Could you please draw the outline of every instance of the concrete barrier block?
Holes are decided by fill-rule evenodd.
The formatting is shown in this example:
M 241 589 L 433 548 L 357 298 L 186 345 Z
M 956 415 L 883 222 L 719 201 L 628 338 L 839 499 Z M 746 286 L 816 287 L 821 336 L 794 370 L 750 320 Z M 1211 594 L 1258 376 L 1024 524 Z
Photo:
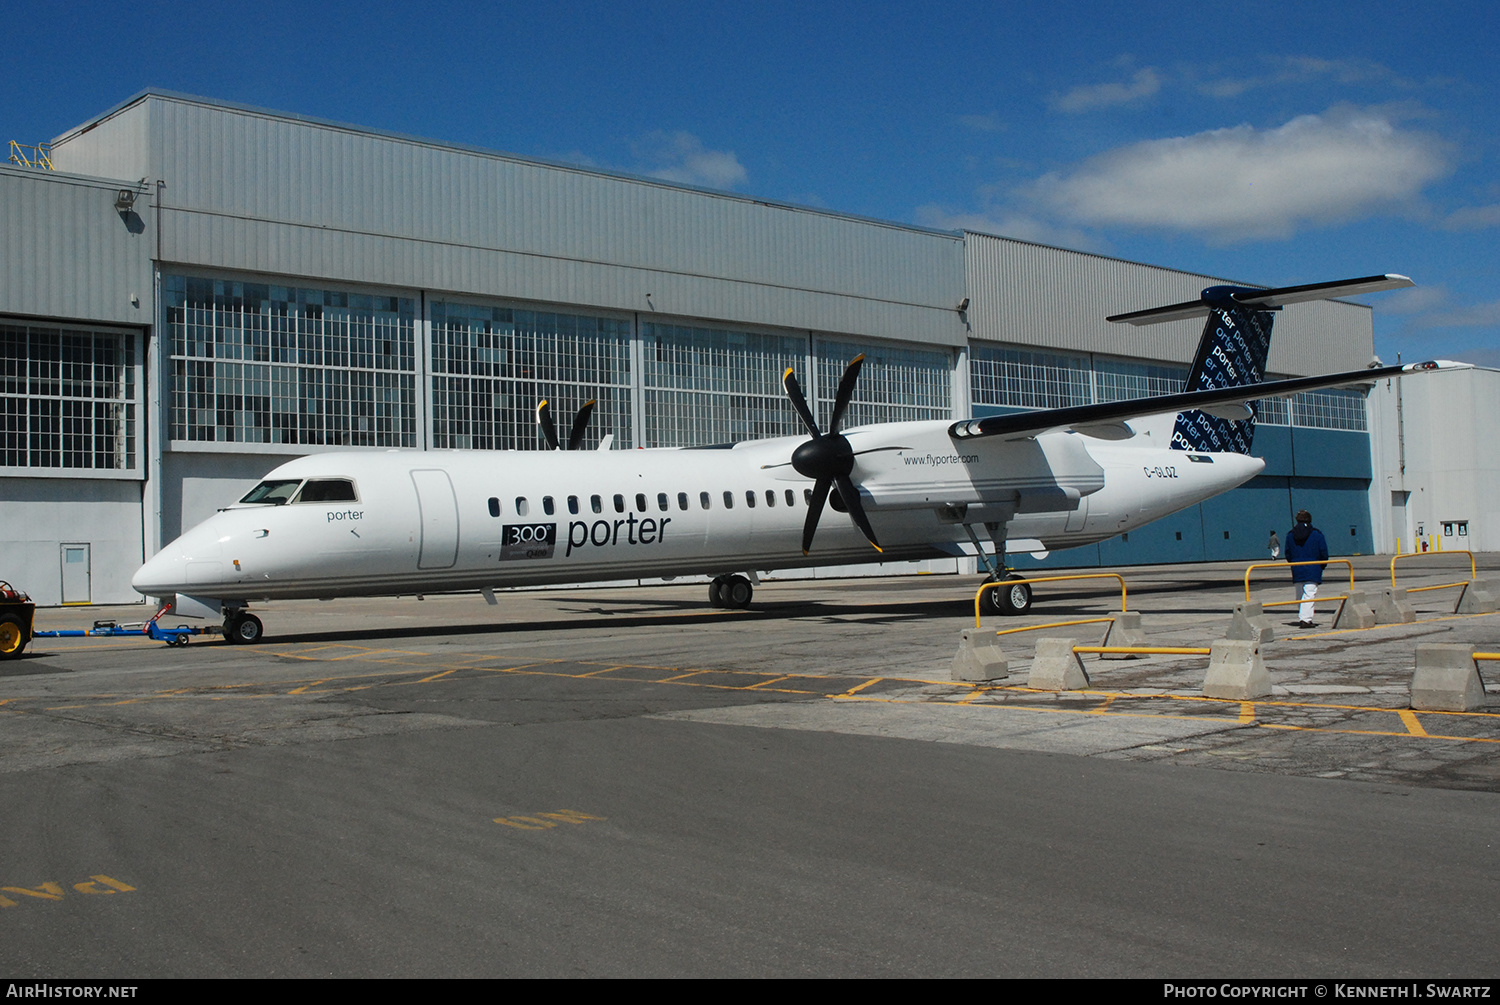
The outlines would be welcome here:
M 1493 580 L 1476 579 L 1467 584 L 1461 594 L 1455 609 L 1456 614 L 1479 614 L 1494 613 L 1500 609 L 1500 602 L 1496 602 L 1500 595 L 1500 589 Z
M 1078 655 L 1072 651 L 1072 646 L 1084 644 L 1076 639 L 1046 638 L 1038 640 L 1036 653 L 1027 685 L 1034 689 L 1055 691 L 1074 690 L 1086 687 L 1090 682 Z
M 952 663 L 951 676 L 953 680 L 975 682 L 992 680 L 1009 676 L 1008 657 L 998 646 L 994 631 L 966 627 L 962 631 L 960 644 Z
M 1146 639 L 1141 624 L 1141 614 L 1136 612 L 1111 611 L 1110 615 L 1114 620 L 1106 634 L 1103 646 L 1146 646 Z M 1101 654 L 1101 659 L 1110 660 L 1132 659 L 1138 658 L 1136 654 L 1107 653 Z
M 1374 608 L 1378 624 L 1402 624 L 1416 622 L 1416 615 L 1414 609 L 1407 597 L 1407 590 L 1403 588 L 1384 588 L 1381 593 Z
M 1202 690 L 1203 696 L 1235 700 L 1251 700 L 1268 696 L 1271 692 L 1270 678 L 1261 656 L 1259 643 L 1251 640 L 1226 639 L 1212 643 L 1209 665 Z
M 1225 635 L 1225 639 L 1253 642 L 1259 644 L 1273 641 L 1275 637 L 1274 620 L 1265 615 L 1262 604 L 1258 603 L 1245 602 L 1234 605 L 1230 625 Z
M 1368 596 L 1362 592 L 1350 592 L 1340 608 L 1331 626 L 1336 629 L 1368 628 L 1375 627 L 1378 623 L 1374 608 Z
M 1411 709 L 1449 711 L 1472 711 L 1483 707 L 1485 698 L 1483 686 L 1473 659 L 1471 646 L 1456 644 L 1426 644 L 1417 646 L 1415 665 L 1411 686 Z

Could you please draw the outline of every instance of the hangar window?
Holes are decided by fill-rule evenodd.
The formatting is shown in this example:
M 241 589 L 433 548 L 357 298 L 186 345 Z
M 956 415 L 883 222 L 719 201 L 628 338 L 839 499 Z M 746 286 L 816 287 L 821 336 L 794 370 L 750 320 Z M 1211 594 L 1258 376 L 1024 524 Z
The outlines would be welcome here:
M 574 414 L 590 398 L 597 402 L 582 445 L 588 450 L 598 446 L 604 433 L 612 433 L 617 447 L 631 447 L 631 401 L 630 322 L 626 319 L 434 300 L 431 306 L 431 372 L 428 385 L 432 412 L 432 446 L 439 448 L 482 449 L 541 449 L 547 446 L 537 432 L 535 411 L 538 401 L 548 399 L 564 436 Z
M 640 325 L 645 428 L 641 442 L 646 446 L 693 446 L 803 433 L 802 427 L 787 399 L 780 377 L 789 366 L 805 377 L 808 343 L 806 337 L 644 322 Z
M 949 351 L 932 351 L 883 343 L 855 344 L 818 339 L 816 345 L 818 415 L 825 421 L 832 412 L 836 390 L 848 363 L 857 355 L 863 353 L 865 357 L 853 398 L 841 422 L 841 429 L 874 423 L 952 418 L 952 357 Z
M 0 323 L 0 467 L 80 469 L 127 472 L 137 468 L 140 373 L 140 334 L 88 328 L 39 326 L 20 323 Z
M 974 404 L 1000 405 L 1023 408 L 1052 408 L 1088 404 L 1092 398 L 1090 366 L 1087 357 L 978 344 L 970 344 L 970 374 L 971 394 Z
M 165 329 L 171 359 L 169 437 L 175 441 L 410 447 L 417 445 L 415 299 L 183 276 L 163 276 L 162 289 Z

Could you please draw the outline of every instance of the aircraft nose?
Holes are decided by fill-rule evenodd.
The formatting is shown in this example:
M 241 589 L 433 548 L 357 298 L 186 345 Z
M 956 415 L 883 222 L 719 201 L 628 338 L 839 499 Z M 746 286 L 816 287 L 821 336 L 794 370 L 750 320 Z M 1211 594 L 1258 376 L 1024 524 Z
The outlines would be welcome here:
M 178 542 L 172 542 L 143 564 L 132 577 L 131 584 L 133 589 L 146 596 L 164 597 L 176 593 L 184 583 L 185 555 Z

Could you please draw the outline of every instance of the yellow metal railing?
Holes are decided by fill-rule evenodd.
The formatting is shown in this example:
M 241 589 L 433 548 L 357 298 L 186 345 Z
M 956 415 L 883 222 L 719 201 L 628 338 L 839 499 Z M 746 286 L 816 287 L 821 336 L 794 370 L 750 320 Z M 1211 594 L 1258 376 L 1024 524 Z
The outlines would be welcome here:
M 1354 584 L 1354 571 L 1352 561 L 1348 559 L 1336 558 L 1332 558 L 1324 560 L 1319 560 L 1295 562 L 1281 562 L 1253 564 L 1247 567 L 1244 578 L 1245 594 L 1247 602 L 1251 600 L 1250 587 L 1251 572 L 1256 569 L 1265 568 L 1286 568 L 1294 566 L 1316 565 L 1325 566 L 1336 563 L 1346 565 L 1349 573 L 1349 584 L 1352 592 Z M 1283 602 L 1272 602 L 1262 606 L 1281 606 Z M 1323 599 L 1335 599 L 1333 598 L 1319 598 Z
M 1392 587 L 1396 588 L 1396 572 L 1395 567 L 1397 560 L 1421 557 L 1456 555 L 1468 555 L 1471 567 L 1471 581 L 1477 578 L 1477 566 L 1472 552 L 1467 550 L 1457 550 L 1449 552 L 1418 552 L 1407 554 L 1398 554 L 1393 557 L 1390 564 L 1390 571 Z M 1408 592 L 1420 592 L 1445 588 L 1462 585 L 1467 581 L 1455 582 L 1417 588 L 1410 588 Z
M 1195 647 L 1137 646 L 1074 646 L 1071 650 L 1075 653 L 1090 653 L 1105 654 L 1109 653 L 1138 654 L 1204 655 L 1211 655 L 1211 649 Z
M 1127 593 L 1125 581 L 1122 576 L 1116 573 L 1097 573 L 1042 577 L 1011 579 L 987 582 L 981 585 L 975 596 L 974 602 L 976 627 L 981 627 L 981 603 L 983 595 L 986 590 L 1004 587 L 1008 588 L 1014 585 L 1077 580 L 1112 578 L 1119 581 L 1121 594 L 1121 612 L 1126 610 Z
M 1056 628 L 1087 624 L 1106 623 L 1112 624 L 1116 620 L 1112 617 L 1095 618 L 1064 621 L 1000 630 L 994 632 L 997 636 Z
M 51 149 L 49 144 L 26 145 L 13 140 L 9 142 L 10 150 L 9 161 L 20 166 L 53 170 L 50 158 Z

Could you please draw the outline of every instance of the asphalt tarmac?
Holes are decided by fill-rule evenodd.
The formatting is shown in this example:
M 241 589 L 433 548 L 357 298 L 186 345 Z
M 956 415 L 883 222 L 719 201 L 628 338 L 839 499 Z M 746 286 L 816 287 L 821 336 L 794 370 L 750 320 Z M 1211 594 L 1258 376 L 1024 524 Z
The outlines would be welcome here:
M 0 977 L 351 976 L 1013 976 L 1493 978 L 1500 818 L 1500 680 L 1481 714 L 1410 713 L 1407 690 L 1416 644 L 1444 640 L 1500 650 L 1500 615 L 1453 616 L 1454 590 L 1419 594 L 1419 623 L 1354 632 L 1283 628 L 1263 651 L 1277 691 L 1253 705 L 1201 699 L 1202 657 L 1090 662 L 1088 691 L 1052 695 L 1023 687 L 1035 635 L 1068 633 L 1095 643 L 1102 624 L 1004 636 L 1016 676 L 981 687 L 947 679 L 960 628 L 973 624 L 973 577 L 765 582 L 748 612 L 710 610 L 702 584 L 500 593 L 495 608 L 475 596 L 264 604 L 267 642 L 241 647 L 206 638 L 180 648 L 134 639 L 42 639 L 0 672 Z M 1242 564 L 1122 570 L 1152 643 L 1195 646 L 1221 636 L 1245 572 Z M 1040 585 L 1032 616 L 984 621 L 995 629 L 1096 617 L 1120 604 L 1109 580 Z M 39 629 L 145 617 L 138 608 L 40 610 Z M 1451 557 L 1402 574 L 1402 585 L 1453 581 Z M 1267 574 L 1258 597 L 1288 599 L 1285 572 Z M 1388 577 L 1385 560 L 1358 560 L 1361 584 Z

